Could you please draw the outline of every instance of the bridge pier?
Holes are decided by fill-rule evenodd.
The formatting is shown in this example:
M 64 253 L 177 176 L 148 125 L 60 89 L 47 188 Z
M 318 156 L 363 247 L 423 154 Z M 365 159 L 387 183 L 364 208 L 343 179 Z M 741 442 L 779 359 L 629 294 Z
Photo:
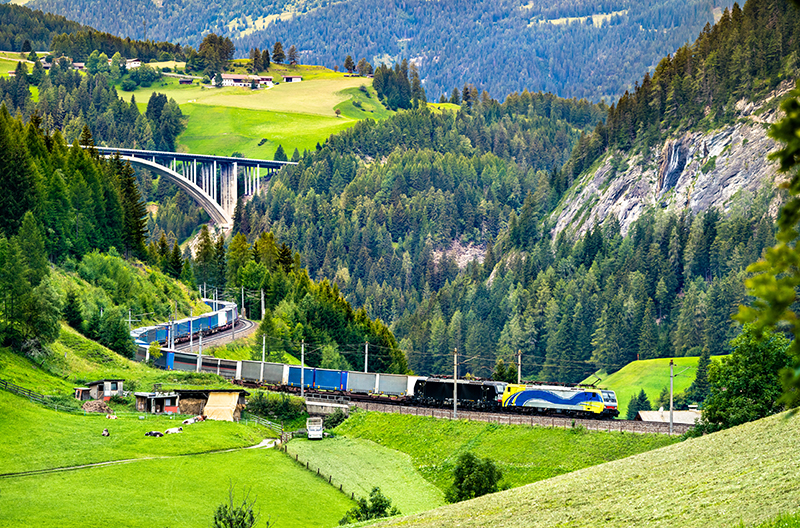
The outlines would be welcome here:
M 261 192 L 261 169 L 263 165 L 267 170 L 266 178 L 269 179 L 275 171 L 286 165 L 297 164 L 292 162 L 280 162 L 269 160 L 186 154 L 182 153 L 96 147 L 100 154 L 109 157 L 118 153 L 121 157 L 135 167 L 145 168 L 167 178 L 177 185 L 206 210 L 215 222 L 225 229 L 232 227 L 233 215 L 239 198 L 238 191 L 239 169 L 242 168 L 243 194 L 249 196 Z

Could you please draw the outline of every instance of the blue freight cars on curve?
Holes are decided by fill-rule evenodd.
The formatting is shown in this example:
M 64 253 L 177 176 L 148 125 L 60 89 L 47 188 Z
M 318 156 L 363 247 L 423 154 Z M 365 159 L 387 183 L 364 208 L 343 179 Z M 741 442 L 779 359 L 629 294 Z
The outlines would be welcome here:
M 343 371 L 304 367 L 302 384 L 306 390 L 331 391 L 355 395 L 406 397 L 418 404 L 433 406 L 452 406 L 452 380 L 401 375 Z M 570 392 L 601 394 L 596 405 L 581 404 L 580 409 L 548 401 L 544 398 L 527 398 L 527 394 L 538 394 L 544 387 L 529 387 L 490 381 L 458 382 L 459 407 L 477 409 L 501 409 L 543 413 L 559 413 L 605 417 L 616 416 L 616 399 L 613 391 L 586 388 L 558 389 Z M 218 358 L 164 348 L 162 357 L 155 361 L 157 368 L 214 373 L 231 380 L 276 386 L 299 388 L 301 384 L 301 366 L 255 361 L 239 361 Z M 238 319 L 237 304 L 204 299 L 213 311 L 200 316 L 160 325 L 133 330 L 131 334 L 137 344 L 137 359 L 145 360 L 147 347 L 155 340 L 165 346 L 173 336 L 176 343 L 189 341 L 191 334 L 196 338 L 231 328 Z

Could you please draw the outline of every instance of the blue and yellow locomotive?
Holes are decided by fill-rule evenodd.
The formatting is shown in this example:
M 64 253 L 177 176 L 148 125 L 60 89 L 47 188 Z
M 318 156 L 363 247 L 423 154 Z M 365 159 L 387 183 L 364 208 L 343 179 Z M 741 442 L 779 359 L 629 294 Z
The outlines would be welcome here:
M 510 410 L 514 409 L 528 412 L 565 414 L 598 418 L 613 418 L 619 415 L 616 396 L 613 391 L 587 387 L 573 387 L 550 385 L 531 385 L 507 384 L 503 392 L 502 399 L 502 407 Z

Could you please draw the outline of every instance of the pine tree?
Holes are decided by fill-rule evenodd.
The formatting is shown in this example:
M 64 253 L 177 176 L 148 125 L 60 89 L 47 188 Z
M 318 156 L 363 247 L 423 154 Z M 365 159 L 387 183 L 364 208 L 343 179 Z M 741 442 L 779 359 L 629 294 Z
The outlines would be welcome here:
M 238 287 L 242 286 L 239 275 L 239 271 L 245 267 L 251 260 L 252 256 L 251 250 L 246 238 L 242 233 L 237 233 L 233 238 L 228 249 L 227 278 L 227 282 L 229 286 L 234 286 Z
M 214 244 L 211 239 L 208 227 L 205 223 L 201 228 L 198 241 L 194 262 L 195 276 L 200 284 L 206 284 L 212 280 L 212 272 L 214 265 Z
M 49 268 L 45 248 L 45 243 L 40 229 L 37 222 L 32 213 L 29 210 L 24 216 L 18 237 L 19 244 L 23 257 L 26 262 L 26 277 L 32 288 L 36 288 L 49 273 Z
M 112 165 L 116 168 L 119 182 L 121 203 L 123 212 L 123 226 L 122 241 L 126 258 L 133 256 L 144 259 L 146 252 L 144 243 L 147 237 L 147 215 L 146 206 L 138 187 L 136 183 L 135 172 L 131 165 L 127 162 L 123 163 L 117 153 L 112 161 Z
M 35 175 L 26 143 L 13 129 L 10 117 L 5 105 L 0 105 L 0 176 L 0 212 L 0 233 L 4 233 L 8 237 L 13 236 L 18 230 L 26 211 L 33 210 L 38 202 L 36 191 L 37 187 Z
M 214 249 L 214 259 L 213 280 L 214 284 L 217 288 L 224 289 L 226 282 L 227 260 L 226 253 L 225 240 L 223 235 L 221 232 L 218 236 Z
M 120 312 L 117 308 L 112 308 L 105 311 L 99 323 L 98 341 L 108 348 L 121 355 L 128 358 L 133 359 L 135 354 L 135 345 L 129 333 L 127 325 L 123 319 Z
M 272 61 L 278 64 L 283 64 L 286 58 L 281 41 L 277 41 L 273 48 L 272 57 Z
M 174 278 L 179 278 L 183 270 L 183 261 L 179 245 L 176 241 L 173 245 L 172 249 L 167 260 L 167 273 Z
M 299 63 L 299 54 L 297 49 L 295 45 L 291 45 L 288 50 L 287 54 L 287 58 L 290 65 L 294 65 Z
M 69 289 L 67 292 L 65 304 L 63 312 L 63 316 L 68 325 L 77 330 L 81 331 L 83 322 L 82 309 L 81 302 L 75 289 Z
M 710 390 L 708 375 L 709 366 L 711 362 L 710 357 L 710 352 L 708 347 L 704 347 L 701 355 L 699 359 L 695 379 L 687 390 L 687 396 L 692 402 L 701 403 L 708 397 Z
M 277 161 L 288 161 L 288 159 L 286 154 L 282 146 L 282 145 L 279 144 L 276 151 L 274 155 L 274 160 Z
M 353 59 L 351 55 L 347 55 L 347 56 L 344 62 L 344 67 L 348 72 L 348 73 L 352 74 L 355 68 L 355 64 Z
M 652 410 L 651 404 L 646 394 L 642 388 L 638 395 L 633 395 L 628 406 L 627 413 L 627 419 L 631 420 L 635 419 L 639 411 L 648 411 Z
M 639 339 L 638 354 L 638 358 L 642 360 L 647 359 L 651 359 L 657 357 L 657 344 L 658 340 L 657 329 L 653 312 L 655 307 L 652 299 L 648 299 L 643 317 Z

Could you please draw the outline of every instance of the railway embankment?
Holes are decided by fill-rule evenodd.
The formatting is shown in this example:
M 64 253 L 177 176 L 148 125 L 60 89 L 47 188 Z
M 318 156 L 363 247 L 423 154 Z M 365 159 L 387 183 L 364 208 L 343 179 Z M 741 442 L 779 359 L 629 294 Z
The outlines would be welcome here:
M 350 405 L 367 411 L 418 416 L 449 420 L 465 420 L 469 421 L 493 423 L 504 425 L 519 425 L 566 428 L 573 428 L 580 427 L 590 431 L 616 432 L 650 434 L 664 434 L 681 435 L 688 431 L 692 426 L 684 424 L 673 424 L 671 434 L 669 423 L 635 421 L 627 420 L 600 420 L 541 415 L 532 415 L 480 412 L 458 410 L 455 417 L 452 409 L 407 406 L 361 401 L 352 401 Z

